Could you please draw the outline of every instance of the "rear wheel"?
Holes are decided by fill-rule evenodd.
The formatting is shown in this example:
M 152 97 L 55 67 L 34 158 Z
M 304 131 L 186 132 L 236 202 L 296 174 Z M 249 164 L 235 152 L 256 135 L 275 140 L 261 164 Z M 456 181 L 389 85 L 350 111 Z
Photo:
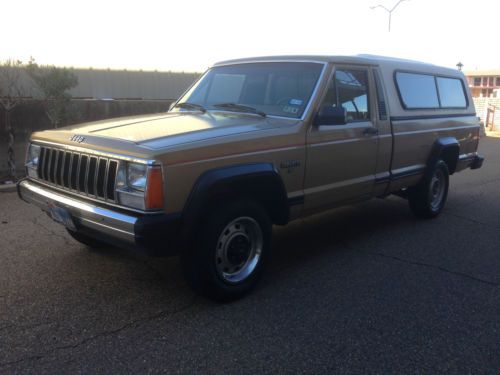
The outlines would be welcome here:
M 211 299 L 219 301 L 227 301 L 239 298 L 254 288 L 261 276 L 264 265 L 269 257 L 272 228 L 272 224 L 265 211 L 260 205 L 250 201 L 236 201 L 221 208 L 207 216 L 204 227 L 200 228 L 197 238 L 181 256 L 181 260 L 184 276 L 196 292 Z
M 97 240 L 79 232 L 77 232 L 67 229 L 68 234 L 75 240 L 85 245 L 90 248 L 95 249 L 101 249 L 109 245 L 104 242 Z
M 408 194 L 409 205 L 412 211 L 417 217 L 426 219 L 437 217 L 444 207 L 447 197 L 449 185 L 449 173 L 447 165 L 443 160 L 438 160 L 429 170 L 421 182 L 416 186 L 409 189 Z

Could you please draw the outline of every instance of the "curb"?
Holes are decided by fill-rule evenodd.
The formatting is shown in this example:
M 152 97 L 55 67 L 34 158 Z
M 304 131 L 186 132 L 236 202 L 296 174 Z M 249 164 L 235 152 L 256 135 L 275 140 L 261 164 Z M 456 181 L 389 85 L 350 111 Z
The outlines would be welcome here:
M 16 192 L 17 188 L 15 183 L 11 183 L 13 184 L 0 184 L 0 193 L 5 193 Z

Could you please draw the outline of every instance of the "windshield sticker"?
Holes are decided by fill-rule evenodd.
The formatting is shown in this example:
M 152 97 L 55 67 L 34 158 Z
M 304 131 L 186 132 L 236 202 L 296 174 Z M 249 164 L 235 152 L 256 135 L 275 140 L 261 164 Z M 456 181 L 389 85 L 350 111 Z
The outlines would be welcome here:
M 301 106 L 303 102 L 303 100 L 299 99 L 291 99 L 289 102 L 290 106 L 291 105 Z
M 297 114 L 299 110 L 299 109 L 294 107 L 288 106 L 284 106 L 282 110 L 284 112 L 293 114 Z

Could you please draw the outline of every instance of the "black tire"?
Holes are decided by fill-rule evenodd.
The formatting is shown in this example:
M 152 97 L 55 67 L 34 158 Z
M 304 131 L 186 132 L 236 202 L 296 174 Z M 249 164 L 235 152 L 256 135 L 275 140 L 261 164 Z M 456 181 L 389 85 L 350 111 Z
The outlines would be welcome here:
M 417 186 L 408 189 L 408 199 L 410 207 L 415 216 L 419 218 L 428 219 L 437 217 L 445 206 L 448 193 L 449 183 L 449 171 L 446 163 L 442 160 L 438 160 L 432 167 L 430 167 L 423 179 Z
M 68 234 L 75 240 L 85 245 L 90 248 L 95 249 L 101 249 L 109 246 L 107 243 L 97 240 L 79 232 L 75 232 L 71 230 L 67 229 Z
M 251 291 L 259 280 L 270 253 L 272 232 L 272 224 L 265 210 L 255 202 L 246 200 L 238 200 L 229 202 L 210 211 L 199 228 L 197 233 L 192 233 L 194 239 L 181 255 L 181 264 L 184 276 L 192 288 L 199 294 L 210 299 L 221 302 L 225 302 L 237 299 Z

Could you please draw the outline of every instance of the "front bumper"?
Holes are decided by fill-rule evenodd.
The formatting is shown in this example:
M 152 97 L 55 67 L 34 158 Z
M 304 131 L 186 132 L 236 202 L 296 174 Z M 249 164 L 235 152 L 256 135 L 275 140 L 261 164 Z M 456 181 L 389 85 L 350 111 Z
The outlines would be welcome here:
M 160 256 L 173 255 L 179 253 L 181 225 L 181 214 L 163 214 L 145 215 L 125 213 L 99 206 L 91 202 L 77 199 L 49 189 L 30 180 L 24 179 L 19 182 L 17 186 L 19 196 L 22 200 L 35 205 L 48 213 L 51 207 L 59 207 L 64 209 L 70 214 L 77 231 L 96 239 L 116 246 L 134 250 L 139 250 L 150 255 Z

